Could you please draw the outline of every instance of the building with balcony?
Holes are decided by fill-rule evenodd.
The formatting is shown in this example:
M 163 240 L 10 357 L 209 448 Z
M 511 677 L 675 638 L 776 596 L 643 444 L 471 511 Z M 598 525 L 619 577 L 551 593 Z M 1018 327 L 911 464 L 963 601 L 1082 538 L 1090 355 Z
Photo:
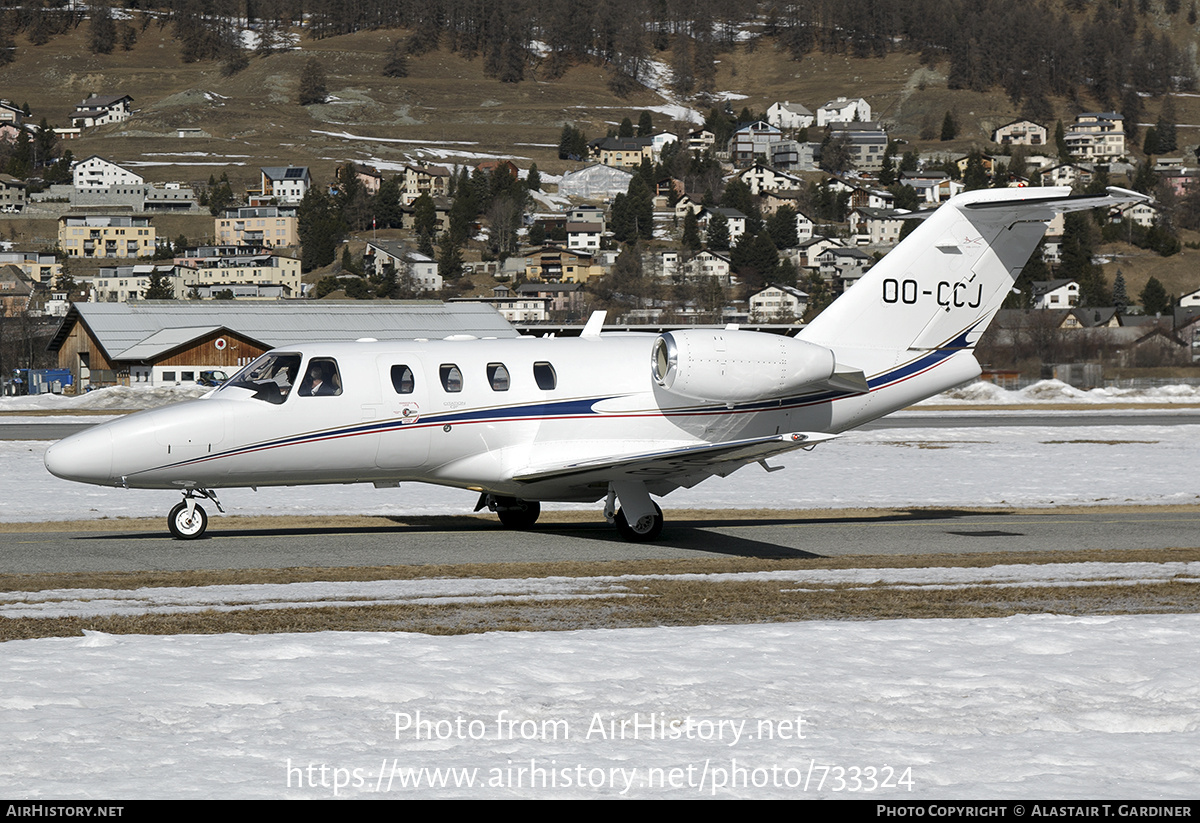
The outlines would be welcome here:
M 60 246 L 70 257 L 93 258 L 126 258 L 149 257 L 154 254 L 156 242 L 155 228 L 151 224 L 151 218 L 133 215 L 97 215 L 67 214 L 59 218 L 58 240 Z

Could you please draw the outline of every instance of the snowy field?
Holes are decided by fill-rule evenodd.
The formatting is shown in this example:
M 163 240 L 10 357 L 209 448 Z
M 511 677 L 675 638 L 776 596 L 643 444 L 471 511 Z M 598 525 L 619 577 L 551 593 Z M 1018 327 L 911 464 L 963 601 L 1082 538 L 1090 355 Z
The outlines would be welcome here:
M 1194 799 L 1200 770 L 1200 615 L 1105 617 L 1020 616 L 993 620 L 908 620 L 489 634 L 454 637 L 367 633 L 147 637 L 98 635 L 0 643 L 0 796 L 14 798 L 597 797 Z M 770 475 L 755 466 L 665 497 L 665 508 L 1190 503 L 1200 499 L 1196 424 L 1171 426 L 953 427 L 854 432 L 814 450 L 771 461 L 789 469 Z M 319 600 L 426 602 L 431 598 L 626 596 L 637 591 L 635 578 L 562 581 L 379 581 L 375 583 L 0 593 L 0 615 L 36 617 L 293 606 Z M 162 515 L 179 495 L 83 487 L 55 480 L 40 465 L 46 442 L 0 441 L 0 520 Z M 1089 581 L 1200 580 L 1196 564 L 1162 563 L 919 571 L 790 572 L 797 588 L 878 579 L 902 586 L 1015 585 L 1086 585 Z M 396 491 L 367 486 L 223 492 L 230 513 L 442 513 L 468 510 L 475 496 L 413 484 Z M 988 389 L 973 389 L 985 403 L 1024 402 Z M 104 410 L 112 400 L 96 394 L 73 401 Z M 1137 398 L 1090 396 L 1098 409 Z M 1158 392 L 1183 403 L 1191 388 Z
M 1021 616 L 1000 620 L 929 620 L 432 636 L 410 634 L 336 633 L 265 636 L 108 636 L 8 642 L 0 646 L 0 793 L 7 798 L 245 798 L 418 797 L 653 798 L 1148 799 L 1195 798 L 1200 744 L 1200 615 L 1078 618 Z

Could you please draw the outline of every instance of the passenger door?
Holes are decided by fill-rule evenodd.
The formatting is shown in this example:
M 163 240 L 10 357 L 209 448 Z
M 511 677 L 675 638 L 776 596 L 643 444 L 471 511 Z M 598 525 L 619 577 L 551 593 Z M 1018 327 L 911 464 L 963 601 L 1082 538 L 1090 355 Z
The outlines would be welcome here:
M 383 405 L 376 465 L 384 469 L 418 467 L 428 460 L 430 442 L 429 428 L 421 423 L 422 412 L 428 408 L 429 388 L 426 374 L 416 356 L 412 353 L 378 358 L 379 381 L 382 391 Z

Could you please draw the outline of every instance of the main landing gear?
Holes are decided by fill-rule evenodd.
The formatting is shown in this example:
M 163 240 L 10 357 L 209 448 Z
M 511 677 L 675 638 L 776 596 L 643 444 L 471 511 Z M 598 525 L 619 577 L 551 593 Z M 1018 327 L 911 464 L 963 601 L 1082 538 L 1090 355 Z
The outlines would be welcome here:
M 607 520 L 614 524 L 621 537 L 628 542 L 652 542 L 661 535 L 664 519 L 661 508 L 651 500 L 643 482 L 617 481 L 610 483 L 604 513 Z M 619 498 L 622 508 L 615 508 Z
M 531 528 L 536 522 L 540 515 L 540 503 L 536 501 L 530 501 L 509 497 L 499 496 L 483 493 L 480 498 L 475 508 L 476 513 L 485 507 L 496 513 L 502 525 L 510 529 L 523 530 Z
M 609 523 L 613 524 L 622 538 L 629 542 L 652 542 L 660 537 L 664 523 L 663 511 L 650 497 L 644 482 L 623 480 L 610 482 L 605 503 L 604 514 Z M 531 528 L 536 522 L 540 514 L 540 502 L 496 495 L 483 492 L 473 510 L 477 512 L 485 508 L 496 513 L 501 523 L 509 529 L 522 530 Z
M 223 509 L 214 491 L 207 489 L 197 488 L 184 491 L 184 500 L 174 506 L 168 516 L 168 528 L 175 539 L 189 540 L 196 539 L 202 536 L 207 529 L 208 517 L 204 509 L 196 503 L 196 497 L 201 496 L 211 500 L 223 514 Z
M 618 510 L 613 521 L 620 536 L 628 542 L 652 542 L 660 536 L 664 522 L 664 518 L 660 507 L 654 503 L 654 513 L 644 515 L 633 523 L 629 523 L 623 510 Z

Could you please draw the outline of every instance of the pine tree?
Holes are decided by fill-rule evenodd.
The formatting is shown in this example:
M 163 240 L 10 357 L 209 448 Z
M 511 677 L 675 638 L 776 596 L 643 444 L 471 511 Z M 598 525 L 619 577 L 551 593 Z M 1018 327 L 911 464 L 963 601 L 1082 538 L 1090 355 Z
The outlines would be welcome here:
M 653 196 L 649 188 L 641 178 L 635 176 L 628 187 L 627 196 L 635 234 L 642 239 L 651 239 L 653 235 Z
M 1157 134 L 1157 153 L 1162 154 L 1176 151 L 1177 147 L 1176 136 L 1176 114 L 1173 99 L 1169 94 L 1164 100 L 1160 114 L 1155 126 Z
M 91 7 L 91 19 L 89 27 L 89 50 L 95 54 L 111 54 L 116 44 L 117 35 L 116 27 L 111 14 L 111 10 L 107 2 L 101 2 Z
M 39 4 L 33 4 L 29 9 L 31 15 L 27 35 L 31 44 L 37 46 L 45 45 L 50 39 L 52 31 L 48 12 Z M 0 30 L 4 30 L 4 21 L 0 20 Z M 4 62 L 1 57 L 0 62 Z
M 1159 315 L 1165 313 L 1169 310 L 1170 301 L 1165 288 L 1159 280 L 1152 275 L 1139 296 L 1146 315 Z
M 1159 153 L 1159 145 L 1156 127 L 1148 127 L 1146 130 L 1143 145 L 1143 152 L 1149 157 Z
M 391 43 L 382 72 L 385 77 L 400 78 L 407 77 L 409 72 L 408 66 L 407 49 L 403 41 L 398 39 Z
M 634 137 L 634 128 L 631 120 L 626 116 L 620 123 L 617 136 L 623 138 Z
M 377 225 L 381 228 L 401 228 L 403 224 L 403 214 L 400 206 L 401 188 L 400 181 L 396 175 L 382 181 L 375 197 L 374 213 L 377 221 Z
M 637 136 L 642 137 L 651 136 L 653 133 L 653 126 L 651 113 L 648 111 L 643 111 L 640 116 L 637 131 Z
M 944 142 L 954 140 L 957 135 L 957 125 L 951 112 L 947 111 L 943 120 L 941 131 L 940 140 Z
M 122 21 L 118 27 L 118 34 L 121 47 L 123 51 L 131 51 L 136 44 L 138 35 L 137 30 L 127 21 Z
M 770 237 L 769 231 L 764 230 L 753 236 L 748 232 L 742 235 L 731 254 L 731 262 L 743 284 L 748 289 L 748 293 L 753 293 L 764 287 L 774 274 L 779 262 L 777 250 Z
M 727 218 L 721 212 L 713 212 L 710 216 L 706 236 L 706 242 L 709 249 L 717 251 L 727 251 L 730 246 L 730 238 Z
M 615 240 L 622 243 L 630 241 L 636 237 L 635 219 L 632 212 L 627 194 L 619 193 L 614 198 L 611 208 L 611 218 L 609 226 Z
M 439 241 L 438 272 L 444 283 L 449 283 L 462 277 L 463 260 L 460 246 L 453 242 L 448 233 L 443 233 Z
M 326 77 L 325 72 L 318 60 L 314 57 L 308 59 L 304 65 L 300 76 L 299 91 L 299 105 L 304 106 L 323 103 L 327 100 Z
M 776 248 L 794 248 L 799 245 L 796 223 L 797 213 L 791 205 L 781 205 L 768 221 L 767 227 L 773 242 Z
M 879 175 L 879 181 L 880 185 L 886 188 L 892 186 L 896 180 L 895 164 L 893 160 L 893 151 L 892 144 L 890 143 L 884 155 L 881 168 Z
M 702 241 L 699 233 L 698 222 L 695 211 L 689 207 L 684 217 L 683 230 L 681 242 L 684 248 L 694 251 L 699 251 L 702 247 Z
M 236 202 L 230 183 L 223 175 L 223 179 L 221 183 L 217 184 L 209 193 L 209 208 L 210 212 L 214 217 L 220 215 L 224 210 L 233 206 Z
M 1111 300 L 1102 271 L 1092 260 L 1094 225 L 1089 216 L 1080 212 L 1065 214 L 1060 266 L 1056 275 L 1061 278 L 1075 280 L 1080 286 L 1079 305 L 1085 307 L 1105 307 L 1111 305 Z
M 541 184 L 540 175 L 536 163 L 532 163 L 528 171 L 526 179 L 526 186 L 529 191 L 541 191 Z
M 989 182 L 987 173 L 984 167 L 982 153 L 975 149 L 969 154 L 966 169 L 963 180 L 965 190 L 969 191 L 986 188 Z
M 332 263 L 336 258 L 336 251 L 346 227 L 340 222 L 333 204 L 328 196 L 315 187 L 309 189 L 299 206 L 297 212 L 299 226 L 298 231 L 302 247 L 301 262 L 302 271 L 306 272 Z
M 1113 305 L 1117 310 L 1117 314 L 1124 314 L 1128 306 L 1128 300 L 1125 281 L 1122 270 L 1118 269 L 1114 281 L 1112 296 Z
M 167 276 L 156 270 L 150 274 L 148 287 L 143 297 L 147 300 L 169 300 L 175 298 L 173 287 L 168 280 Z
M 36 160 L 35 165 L 41 168 L 47 167 L 54 163 L 56 152 L 57 139 L 52 128 L 49 124 L 47 118 L 43 117 L 39 124 L 37 134 L 34 141 L 35 156 Z

